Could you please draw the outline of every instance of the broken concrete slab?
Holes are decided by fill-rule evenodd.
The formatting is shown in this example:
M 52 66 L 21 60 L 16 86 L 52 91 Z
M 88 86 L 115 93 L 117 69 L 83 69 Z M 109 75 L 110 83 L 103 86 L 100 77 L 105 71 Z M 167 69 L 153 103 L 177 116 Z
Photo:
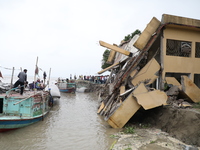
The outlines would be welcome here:
M 142 84 L 136 88 L 133 92 L 131 92 L 128 96 L 115 111 L 112 115 L 107 118 L 110 118 L 106 121 L 114 128 L 122 128 L 128 121 L 138 110 L 141 106 L 142 105 L 139 105 L 137 101 L 132 95 L 135 95 L 141 93 L 145 93 L 149 91 L 146 89 L 144 84 Z
M 160 25 L 161 22 L 156 18 L 154 16 L 152 19 L 146 27 L 138 39 L 134 44 L 134 46 L 141 50 L 143 50 L 144 46 L 145 47 L 149 40 L 155 32 Z
M 167 96 L 165 92 L 158 90 L 151 91 L 147 91 L 147 89 L 144 85 L 143 83 L 139 85 L 139 87 L 144 89 L 141 91 L 145 91 L 145 88 L 147 92 L 143 93 L 135 94 L 132 95 L 137 99 L 138 104 L 139 104 L 146 110 L 154 108 L 160 106 L 165 105 L 167 100 Z
M 144 81 L 142 82 L 146 81 L 148 86 L 149 84 L 153 83 L 158 77 L 158 74 L 157 74 L 160 69 L 160 66 L 157 61 L 154 58 L 150 60 L 139 72 L 132 80 L 131 83 L 135 86 L 141 82 Z
M 169 84 L 173 85 L 178 86 L 178 87 L 181 91 L 182 87 L 181 84 L 177 81 L 175 77 L 165 77 L 165 79 L 168 85 L 171 85 Z
M 181 76 L 181 80 L 182 90 L 192 101 L 196 103 L 196 102 L 200 102 L 200 89 L 191 81 L 193 80 L 191 80 L 186 76 Z
M 128 121 L 138 110 L 141 106 L 137 103 L 136 99 L 132 97 L 132 94 L 130 94 L 124 101 L 124 103 L 123 101 L 117 110 L 115 110 L 115 112 L 111 115 L 113 116 L 110 116 L 108 120 L 107 119 L 108 124 L 114 128 L 122 128 Z

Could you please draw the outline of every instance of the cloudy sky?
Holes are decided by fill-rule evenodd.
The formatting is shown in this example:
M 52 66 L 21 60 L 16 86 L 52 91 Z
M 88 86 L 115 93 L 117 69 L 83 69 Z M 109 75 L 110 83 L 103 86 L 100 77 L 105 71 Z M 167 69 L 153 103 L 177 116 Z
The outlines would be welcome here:
M 196 19 L 200 19 L 200 0 L 168 0 L 166 1 L 156 0 L 83 0 L 5 0 L 0 0 L 0 51 L 1 49 L 0 70 L 3 74 L 12 74 L 12 71 L 4 68 L 10 68 L 15 67 L 15 74 L 18 74 L 20 67 L 28 69 L 28 75 L 34 76 L 34 73 L 37 56 L 39 69 L 40 68 L 48 73 L 51 67 L 51 76 L 56 77 L 61 77 L 65 78 L 75 74 L 78 75 L 94 75 L 101 70 L 101 62 L 103 53 L 106 48 L 99 46 L 99 40 L 101 40 L 111 44 L 119 44 L 122 39 L 127 35 L 133 32 L 137 29 L 143 31 L 146 26 L 153 17 L 155 17 L 159 20 L 161 20 L 162 14 L 168 14 L 192 18 Z

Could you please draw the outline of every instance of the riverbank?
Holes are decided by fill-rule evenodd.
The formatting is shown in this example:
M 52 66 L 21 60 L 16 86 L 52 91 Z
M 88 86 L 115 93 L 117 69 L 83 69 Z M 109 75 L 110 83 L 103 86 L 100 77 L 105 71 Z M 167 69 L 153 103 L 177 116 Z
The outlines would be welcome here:
M 126 125 L 122 130 L 123 131 L 127 128 L 134 130 L 134 133 L 130 134 L 125 134 L 122 132 L 120 132 L 112 137 L 116 137 L 116 142 L 111 146 L 110 150 L 119 150 L 123 149 L 130 150 L 153 150 L 157 149 L 162 150 L 200 150 L 200 138 L 199 140 L 200 133 L 199 129 L 200 123 L 200 114 L 199 109 L 193 108 L 185 108 L 187 109 L 176 108 L 169 106 L 160 107 L 147 111 L 142 110 L 132 117 Z
M 125 134 L 122 132 L 120 132 L 112 136 L 117 139 L 116 140 L 110 148 L 110 150 L 199 150 L 200 148 L 194 146 L 188 145 L 175 138 L 171 137 L 168 133 L 164 132 L 159 129 L 153 128 L 135 128 L 133 134 Z
M 123 149 L 130 150 L 138 149 L 142 150 L 146 149 L 151 150 L 159 149 L 164 150 L 200 150 L 200 132 L 199 128 L 200 124 L 200 104 L 191 103 L 191 107 L 178 107 L 171 105 L 162 106 L 147 110 L 141 108 L 128 122 L 122 129 L 123 131 L 127 126 L 134 126 L 134 134 L 124 134 L 120 132 L 116 135 L 112 135 L 116 140 L 111 147 L 112 150 L 119 150 Z M 103 86 L 97 86 L 96 84 L 95 90 L 98 95 Z M 109 94 L 105 92 L 109 90 L 104 90 L 104 94 Z M 144 128 L 145 125 L 145 130 Z

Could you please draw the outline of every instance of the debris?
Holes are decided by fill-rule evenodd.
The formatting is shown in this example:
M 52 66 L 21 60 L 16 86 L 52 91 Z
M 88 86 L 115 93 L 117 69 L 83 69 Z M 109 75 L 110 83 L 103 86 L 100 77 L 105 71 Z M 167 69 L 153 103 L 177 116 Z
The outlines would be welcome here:
M 198 64 L 200 57 L 200 52 L 194 48 L 191 49 L 191 45 L 199 45 L 195 47 L 197 49 L 200 45 L 198 42 L 194 41 L 195 38 L 189 38 L 193 36 L 194 29 L 200 31 L 200 20 L 196 20 L 192 19 L 164 14 L 161 22 L 154 17 L 147 26 L 141 35 L 137 35 L 130 40 L 122 43 L 118 47 L 116 44 L 112 45 L 102 41 L 99 42 L 101 46 L 111 49 L 111 51 L 108 62 L 112 65 L 97 73 L 101 74 L 106 71 L 111 71 L 110 76 L 101 92 L 103 93 L 104 97 L 101 102 L 97 113 L 105 118 L 103 119 L 108 122 L 113 128 L 122 128 L 128 121 L 141 107 L 145 109 L 145 111 L 151 109 L 165 105 L 171 105 L 178 108 L 186 108 L 191 107 L 191 103 L 200 102 L 200 69 Z M 183 41 L 177 34 L 186 35 L 188 41 Z M 177 33 L 173 34 L 175 30 Z M 196 64 L 193 66 L 190 64 Z

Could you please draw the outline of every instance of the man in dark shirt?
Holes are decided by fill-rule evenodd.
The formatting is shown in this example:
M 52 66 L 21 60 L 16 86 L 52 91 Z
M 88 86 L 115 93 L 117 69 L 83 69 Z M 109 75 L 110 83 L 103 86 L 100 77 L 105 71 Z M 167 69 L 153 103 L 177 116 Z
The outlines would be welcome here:
M 26 72 L 27 74 L 27 69 L 24 69 L 24 71 L 19 73 L 18 76 L 19 79 L 15 82 L 14 87 L 15 88 L 19 86 L 20 84 L 21 88 L 20 94 L 22 95 L 24 90 L 24 85 L 27 81 L 27 76 Z

